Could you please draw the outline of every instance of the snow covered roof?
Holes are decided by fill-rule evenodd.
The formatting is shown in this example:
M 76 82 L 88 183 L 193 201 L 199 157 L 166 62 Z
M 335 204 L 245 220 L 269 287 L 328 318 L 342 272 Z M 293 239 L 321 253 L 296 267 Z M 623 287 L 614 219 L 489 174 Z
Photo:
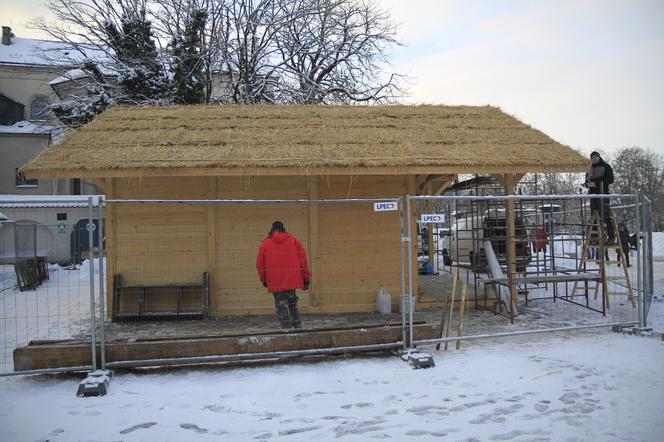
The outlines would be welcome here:
M 87 77 L 90 75 L 81 69 L 73 69 L 69 70 L 62 75 L 55 78 L 49 82 L 50 86 L 58 84 Z
M 35 124 L 31 122 L 27 121 L 20 121 L 10 126 L 6 126 L 0 125 L 0 133 L 11 134 L 49 134 L 58 127 L 54 126 L 44 125 Z
M 0 195 L 0 208 L 73 208 L 88 207 L 88 197 L 93 197 L 93 205 L 97 206 L 99 200 L 104 199 L 104 195 Z
M 58 42 L 43 40 L 25 38 L 13 37 L 10 45 L 0 44 L 0 64 L 11 65 L 54 66 L 53 60 L 71 60 L 70 64 L 64 63 L 59 66 L 66 66 L 74 63 L 82 58 L 81 54 L 62 43 Z
M 481 173 L 577 172 L 586 171 L 587 159 L 577 151 L 559 143 L 495 107 L 426 105 L 346 106 L 227 105 L 218 106 L 114 107 L 104 112 L 88 125 L 68 133 L 59 145 L 48 148 L 25 168 L 26 175 L 34 177 L 71 177 L 140 176 L 149 170 L 153 174 L 194 176 L 216 174 L 350 174 Z
M 53 86 L 75 80 L 80 80 L 87 77 L 91 77 L 91 75 L 87 72 L 82 69 L 76 68 L 67 71 L 62 75 L 55 78 L 49 82 L 49 86 Z M 106 68 L 102 65 L 98 63 L 97 67 L 104 76 L 115 77 L 116 73 Z

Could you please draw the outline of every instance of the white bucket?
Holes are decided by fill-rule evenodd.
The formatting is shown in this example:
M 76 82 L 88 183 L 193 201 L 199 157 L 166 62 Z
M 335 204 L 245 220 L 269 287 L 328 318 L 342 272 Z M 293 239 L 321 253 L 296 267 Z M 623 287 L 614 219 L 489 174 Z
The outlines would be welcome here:
M 381 314 L 391 314 L 391 297 L 390 293 L 385 290 L 385 289 L 381 287 L 377 294 L 376 301 L 376 310 Z

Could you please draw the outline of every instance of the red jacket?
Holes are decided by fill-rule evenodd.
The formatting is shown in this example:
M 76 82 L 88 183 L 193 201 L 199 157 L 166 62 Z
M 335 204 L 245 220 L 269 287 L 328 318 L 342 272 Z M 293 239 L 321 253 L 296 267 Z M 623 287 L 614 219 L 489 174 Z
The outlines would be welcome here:
M 267 285 L 267 289 L 271 293 L 295 289 L 305 289 L 303 281 L 310 281 L 310 277 L 305 250 L 299 241 L 287 232 L 276 231 L 261 243 L 256 261 L 256 266 L 260 281 Z

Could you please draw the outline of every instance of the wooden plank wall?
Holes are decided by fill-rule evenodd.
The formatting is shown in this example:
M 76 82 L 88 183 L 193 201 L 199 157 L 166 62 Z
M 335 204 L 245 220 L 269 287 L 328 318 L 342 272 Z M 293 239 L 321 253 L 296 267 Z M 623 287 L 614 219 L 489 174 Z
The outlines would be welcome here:
M 310 207 L 304 204 L 218 205 L 212 207 L 203 205 L 118 205 L 110 209 L 113 237 L 109 266 L 129 284 L 159 284 L 200 282 L 202 272 L 211 270 L 211 315 L 271 314 L 274 310 L 273 299 L 260 284 L 255 269 L 255 260 L 259 245 L 266 236 L 274 220 L 281 220 L 289 232 L 297 237 L 306 249 L 313 272 L 312 292 L 298 292 L 302 312 L 346 312 L 375 310 L 376 292 L 383 286 L 392 294 L 393 308 L 397 308 L 401 280 L 398 212 L 374 212 L 371 202 L 358 205 L 344 204 Z M 252 199 L 365 198 L 388 197 L 405 194 L 408 180 L 402 176 L 332 176 L 326 177 L 272 176 L 268 177 L 229 177 L 114 179 L 112 197 L 120 199 Z
M 319 207 L 320 254 L 321 258 L 320 275 L 322 289 L 321 310 L 329 312 L 374 311 L 376 306 L 376 295 L 381 286 L 385 287 L 392 295 L 393 308 L 397 308 L 401 282 L 400 261 L 400 229 L 398 212 L 373 212 L 373 203 L 364 203 L 360 205 L 323 205 Z M 321 199 L 393 197 L 405 193 L 405 178 L 396 176 L 361 176 L 350 179 L 350 177 L 321 177 L 319 189 Z
M 206 241 L 207 208 L 202 205 L 134 205 L 120 204 L 113 206 L 113 266 L 113 273 L 121 273 L 123 285 L 192 283 L 202 284 L 203 272 L 207 270 Z M 207 190 L 207 178 L 193 178 L 178 180 L 163 178 L 149 178 L 147 179 L 116 179 L 114 194 L 117 199 L 203 199 Z M 160 305 L 171 301 L 168 296 L 160 304 L 154 297 L 146 308 L 166 306 Z
M 225 205 L 217 206 L 217 271 L 213 278 L 213 314 L 241 314 L 272 313 L 274 309 L 274 302 L 272 297 L 260 283 L 255 267 L 256 258 L 260 243 L 266 238 L 273 221 L 278 220 L 283 222 L 288 232 L 298 238 L 308 252 L 309 249 L 308 209 L 306 205 L 288 204 L 263 204 L 259 205 Z M 307 177 L 275 177 L 248 178 L 238 177 L 217 177 L 218 199 L 308 199 Z M 300 293 L 301 305 L 308 304 L 308 295 Z

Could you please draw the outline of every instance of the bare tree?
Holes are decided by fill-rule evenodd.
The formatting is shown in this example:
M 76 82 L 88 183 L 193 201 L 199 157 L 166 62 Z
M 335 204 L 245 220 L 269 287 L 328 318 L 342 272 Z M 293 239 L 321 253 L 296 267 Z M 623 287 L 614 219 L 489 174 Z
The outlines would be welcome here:
M 286 83 L 290 82 L 294 86 L 291 95 L 293 101 L 301 103 L 345 103 L 388 100 L 398 97 L 401 93 L 399 82 L 401 76 L 394 74 L 383 75 L 383 70 L 388 61 L 387 50 L 400 44 L 396 37 L 396 27 L 390 22 L 388 14 L 370 0 L 304 0 L 297 10 L 301 12 L 280 29 L 276 43 L 284 63 L 282 74 Z
M 531 173 L 524 176 L 519 185 L 521 193 L 529 195 L 540 194 L 558 195 L 578 193 L 584 178 L 582 174 L 574 173 Z
M 33 25 L 77 54 L 70 64 L 82 67 L 94 64 L 105 77 L 118 77 L 118 82 L 102 85 L 96 89 L 122 94 L 123 72 L 137 69 L 118 52 L 118 30 L 122 30 L 125 17 L 143 17 L 150 26 L 150 32 L 140 34 L 153 36 L 156 46 L 156 63 L 163 65 L 159 72 L 169 71 L 178 55 L 173 42 L 181 42 L 196 12 L 204 13 L 205 19 L 195 44 L 200 47 L 186 50 L 187 66 L 203 70 L 205 89 L 203 101 L 243 103 L 349 103 L 390 101 L 402 93 L 399 75 L 384 73 L 390 48 L 398 45 L 395 28 L 387 14 L 370 0 L 50 0 L 47 5 L 56 18 L 52 21 L 38 20 Z M 53 57 L 62 57 L 62 52 L 54 52 Z M 90 74 L 86 82 L 99 77 Z
M 278 55 L 276 41 L 279 29 L 289 22 L 297 12 L 298 0 L 236 0 L 224 2 L 223 9 L 224 23 L 219 40 L 220 48 L 220 59 L 219 68 L 226 76 L 229 92 L 228 101 L 239 103 L 280 102 L 280 79 L 276 74 L 284 64 Z
M 664 158 L 651 150 L 638 147 L 629 147 L 619 150 L 613 161 L 613 168 L 615 177 L 614 190 L 621 193 L 633 193 L 640 192 L 647 196 L 652 202 L 652 218 L 653 226 L 658 230 L 664 229 Z

